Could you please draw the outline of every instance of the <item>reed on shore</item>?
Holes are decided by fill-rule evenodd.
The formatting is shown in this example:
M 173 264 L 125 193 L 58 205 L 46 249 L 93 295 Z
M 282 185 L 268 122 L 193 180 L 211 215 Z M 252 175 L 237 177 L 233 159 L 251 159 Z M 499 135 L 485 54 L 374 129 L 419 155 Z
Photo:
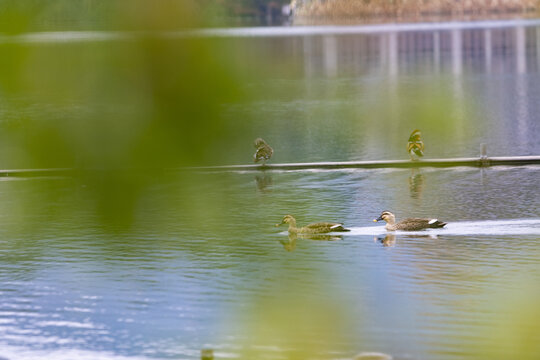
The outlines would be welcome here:
M 334 21 L 338 19 L 346 21 L 351 19 L 369 21 L 401 21 L 434 21 L 454 19 L 470 20 L 506 18 L 511 17 L 530 17 L 540 14 L 540 0 L 293 0 L 292 7 L 296 22 L 317 22 Z

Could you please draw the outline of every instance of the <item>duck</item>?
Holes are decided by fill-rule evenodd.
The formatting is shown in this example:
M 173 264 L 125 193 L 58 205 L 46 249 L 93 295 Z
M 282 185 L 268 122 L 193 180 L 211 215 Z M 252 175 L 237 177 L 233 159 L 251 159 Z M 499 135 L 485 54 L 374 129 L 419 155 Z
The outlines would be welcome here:
M 256 163 L 262 160 L 263 162 L 263 166 L 266 165 L 266 161 L 270 159 L 272 156 L 274 151 L 266 142 L 266 141 L 261 138 L 257 138 L 256 140 L 255 138 L 254 144 L 256 151 L 254 155 L 254 162 Z
M 351 230 L 344 228 L 342 223 L 334 223 L 324 222 L 312 223 L 303 227 L 298 228 L 296 225 L 296 219 L 291 215 L 285 215 L 281 223 L 274 225 L 278 227 L 288 222 L 289 226 L 288 230 L 290 234 L 321 234 L 333 232 L 347 232 Z
M 387 223 L 385 227 L 387 231 L 394 231 L 398 230 L 409 231 L 415 231 L 422 230 L 430 228 L 441 228 L 448 224 L 437 219 L 425 218 L 407 218 L 400 221 L 396 223 L 395 216 L 394 214 L 388 211 L 383 211 L 379 218 L 372 220 L 375 222 L 383 220 Z
M 417 161 L 419 158 L 424 156 L 424 144 L 422 140 L 421 139 L 421 134 L 420 130 L 416 129 L 411 134 L 408 141 L 407 146 L 407 150 L 412 161 Z

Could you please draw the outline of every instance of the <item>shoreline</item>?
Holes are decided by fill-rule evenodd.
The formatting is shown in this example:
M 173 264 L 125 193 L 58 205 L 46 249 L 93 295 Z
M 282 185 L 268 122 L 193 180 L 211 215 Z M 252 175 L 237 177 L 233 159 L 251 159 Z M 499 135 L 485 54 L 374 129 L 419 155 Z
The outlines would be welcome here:
M 345 0 L 329 0 L 322 2 L 318 0 L 306 1 L 299 1 L 292 2 L 292 24 L 297 25 L 319 25 L 338 24 L 342 25 L 357 24 L 423 22 L 475 21 L 511 19 L 532 19 L 540 17 L 540 0 L 497 1 L 481 0 L 470 0 L 465 3 L 458 4 L 442 0 L 426 3 L 416 0 L 405 2 L 399 0 L 393 3 L 379 2 L 353 2 Z

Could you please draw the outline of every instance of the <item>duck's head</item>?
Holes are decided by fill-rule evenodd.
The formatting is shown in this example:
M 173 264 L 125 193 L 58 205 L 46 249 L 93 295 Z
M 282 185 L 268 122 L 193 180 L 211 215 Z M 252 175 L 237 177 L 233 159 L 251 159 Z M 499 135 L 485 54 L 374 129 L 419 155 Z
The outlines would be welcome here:
M 421 137 L 421 133 L 420 130 L 417 129 L 413 131 L 410 136 L 409 139 L 410 142 L 419 141 L 420 141 Z
M 395 217 L 394 214 L 388 211 L 383 211 L 380 216 L 376 219 L 372 220 L 375 222 L 384 220 L 385 221 L 388 223 L 392 223 L 395 221 Z
M 288 224 L 293 223 L 294 225 L 296 221 L 295 218 L 291 215 L 285 215 L 281 222 L 281 223 L 274 225 L 277 227 L 278 227 L 283 224 L 287 223 Z
M 258 148 L 264 145 L 266 145 L 266 142 L 261 138 L 257 138 L 256 140 L 255 138 L 254 145 L 257 149 Z

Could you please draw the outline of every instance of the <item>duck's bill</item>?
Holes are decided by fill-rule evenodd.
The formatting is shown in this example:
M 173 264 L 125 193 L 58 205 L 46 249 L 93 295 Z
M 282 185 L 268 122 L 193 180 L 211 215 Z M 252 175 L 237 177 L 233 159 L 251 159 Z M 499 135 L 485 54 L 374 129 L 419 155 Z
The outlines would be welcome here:
M 280 224 L 275 224 L 275 227 L 279 227 L 282 223 L 278 223 Z
M 378 219 L 373 219 L 373 222 L 378 222 Z
M 375 222 L 384 220 L 383 219 L 381 215 L 380 217 L 377 217 L 379 218 L 372 220 Z

